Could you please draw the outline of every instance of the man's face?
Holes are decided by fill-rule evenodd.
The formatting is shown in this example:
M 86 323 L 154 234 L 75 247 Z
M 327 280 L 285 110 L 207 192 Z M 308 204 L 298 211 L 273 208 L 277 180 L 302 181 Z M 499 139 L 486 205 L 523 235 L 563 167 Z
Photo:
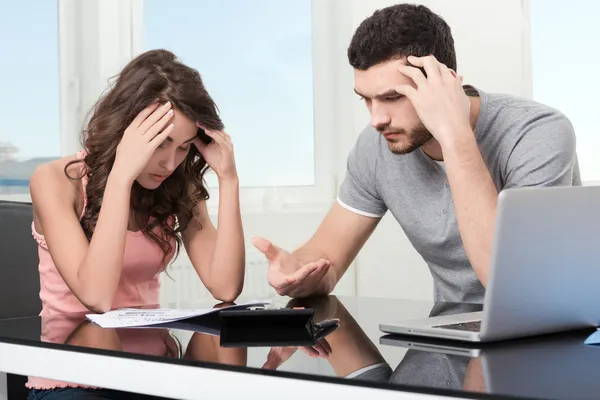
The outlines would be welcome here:
M 354 70 L 355 92 L 363 98 L 371 116 L 371 125 L 381 133 L 387 141 L 389 149 L 396 154 L 407 154 L 422 146 L 433 138 L 430 132 L 424 127 L 413 106 L 409 100 L 395 91 L 396 86 L 407 84 L 416 87 L 412 80 L 398 71 L 399 64 L 406 64 L 406 59 L 387 61 L 376 65 L 365 71 Z

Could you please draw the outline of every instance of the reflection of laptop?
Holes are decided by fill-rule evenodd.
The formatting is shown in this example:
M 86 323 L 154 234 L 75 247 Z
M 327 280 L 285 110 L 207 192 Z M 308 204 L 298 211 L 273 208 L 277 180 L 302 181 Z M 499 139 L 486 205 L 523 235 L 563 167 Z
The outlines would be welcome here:
M 399 347 L 427 352 L 448 354 L 452 355 L 470 357 L 479 357 L 481 350 L 477 343 L 463 342 L 441 339 L 409 336 L 391 335 L 385 335 L 380 338 L 380 344 L 390 346 Z
M 408 370 L 413 370 L 418 367 L 422 372 L 422 381 L 406 382 L 415 385 L 429 385 L 431 381 L 427 375 L 437 374 L 435 378 L 445 380 L 454 378 L 463 384 L 466 377 L 464 368 L 448 369 L 448 365 L 456 366 L 461 359 L 453 356 L 464 356 L 464 366 L 473 358 L 480 358 L 480 370 L 474 370 L 474 376 L 481 376 L 481 390 L 495 396 L 513 396 L 520 398 L 557 399 L 598 399 L 600 390 L 600 380 L 596 371 L 600 361 L 600 349 L 585 345 L 584 342 L 590 331 L 577 331 L 566 334 L 550 335 L 501 343 L 487 344 L 470 343 L 430 338 L 416 337 L 410 338 L 397 335 L 386 335 L 380 338 L 380 344 L 397 346 L 420 351 L 431 356 L 427 358 L 421 357 L 406 361 L 418 360 L 418 366 L 410 366 L 404 365 L 404 369 L 397 367 L 391 379 Z M 441 362 L 434 354 L 445 354 L 457 362 L 446 364 Z
M 493 247 L 483 311 L 479 312 L 440 316 L 406 321 L 393 321 L 379 324 L 382 332 L 435 337 L 460 340 L 487 342 L 595 326 L 600 325 L 600 291 L 597 286 L 600 281 L 600 186 L 524 188 L 503 190 L 499 195 Z

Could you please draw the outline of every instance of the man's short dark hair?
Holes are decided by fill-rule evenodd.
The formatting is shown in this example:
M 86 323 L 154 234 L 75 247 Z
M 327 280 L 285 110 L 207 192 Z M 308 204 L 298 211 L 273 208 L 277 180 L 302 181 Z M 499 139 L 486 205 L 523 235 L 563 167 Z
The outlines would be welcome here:
M 430 54 L 434 55 L 439 62 L 456 71 L 457 66 L 454 42 L 449 25 L 439 16 L 423 5 L 405 4 L 398 4 L 378 10 L 371 16 L 362 22 L 357 29 L 348 48 L 348 59 L 354 69 L 366 70 L 375 65 L 380 63 L 413 55 L 419 57 L 426 56 Z

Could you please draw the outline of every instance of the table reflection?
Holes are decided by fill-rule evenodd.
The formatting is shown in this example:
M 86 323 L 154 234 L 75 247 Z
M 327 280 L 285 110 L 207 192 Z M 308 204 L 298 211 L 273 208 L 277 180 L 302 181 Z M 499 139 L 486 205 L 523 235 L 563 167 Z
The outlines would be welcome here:
M 339 318 L 339 327 L 321 341 L 312 349 L 301 349 L 310 356 L 325 358 L 331 366 L 336 376 L 351 379 L 355 379 L 379 381 L 387 381 L 393 371 L 379 351 L 377 347 L 368 337 L 358 323 L 336 296 L 324 296 L 320 297 L 291 300 L 286 306 L 291 307 L 302 307 L 314 309 L 315 313 L 314 317 L 315 321 L 320 321 L 335 318 Z M 298 348 L 272 348 L 262 368 L 277 369 L 296 352 Z
M 203 366 L 214 364 L 269 370 L 281 370 L 367 381 L 404 388 L 409 387 L 487 393 L 504 396 L 517 396 L 556 399 L 594 398 L 600 390 L 600 381 L 594 372 L 600 363 L 600 348 L 582 344 L 590 330 L 488 344 L 469 343 L 413 336 L 375 334 L 370 337 L 363 328 L 368 328 L 358 314 L 353 315 L 335 295 L 293 300 L 283 304 L 287 307 L 313 308 L 315 322 L 339 318 L 338 328 L 309 346 L 280 346 L 287 338 L 277 338 L 277 347 L 266 343 L 258 348 L 249 347 L 245 340 L 234 346 L 229 343 L 221 347 L 219 335 L 193 331 L 194 324 L 187 324 L 193 330 L 168 329 L 163 327 L 106 329 L 87 321 L 84 314 L 45 316 L 41 318 L 41 340 L 64 346 L 105 350 L 110 354 L 122 353 L 146 355 L 160 361 L 183 360 Z M 429 311 L 429 317 L 481 311 L 482 305 L 470 304 L 437 303 Z M 73 383 L 30 377 L 28 386 L 38 388 L 61 387 L 74 388 L 84 386 Z M 293 362 L 289 360 L 296 354 L 307 358 L 320 359 L 320 363 Z M 367 312 L 381 310 L 381 304 L 369 308 L 361 304 Z M 17 322 L 5 321 L 16 330 Z M 216 304 L 215 309 L 233 304 Z M 390 365 L 389 359 L 399 360 Z M 72 368 L 86 368 L 75 364 Z M 196 326 L 200 331 L 206 327 Z M 213 333 L 219 330 L 209 329 Z

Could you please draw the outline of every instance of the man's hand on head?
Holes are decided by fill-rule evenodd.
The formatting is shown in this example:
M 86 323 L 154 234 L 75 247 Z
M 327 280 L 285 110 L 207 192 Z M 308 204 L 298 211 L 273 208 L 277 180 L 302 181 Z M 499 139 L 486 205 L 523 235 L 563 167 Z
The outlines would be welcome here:
M 409 99 L 414 107 L 421 121 L 443 148 L 454 140 L 463 138 L 467 135 L 474 136 L 470 124 L 470 102 L 462 87 L 462 78 L 457 76 L 456 73 L 438 61 L 433 55 L 423 57 L 408 56 L 407 61 L 410 65 L 400 65 L 399 71 L 413 80 L 415 86 L 407 85 L 397 86 L 396 91 Z M 421 70 L 425 70 L 425 75 Z

